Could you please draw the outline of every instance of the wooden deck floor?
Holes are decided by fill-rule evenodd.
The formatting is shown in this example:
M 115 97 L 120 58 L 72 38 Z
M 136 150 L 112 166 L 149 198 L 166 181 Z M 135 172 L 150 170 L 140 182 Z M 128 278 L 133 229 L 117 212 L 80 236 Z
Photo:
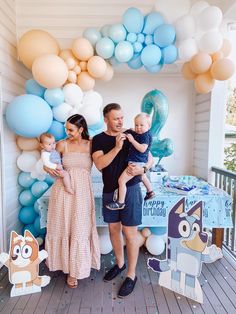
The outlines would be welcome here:
M 212 264 L 204 264 L 200 282 L 202 286 L 204 294 L 204 304 L 201 305 L 161 287 L 158 284 L 158 276 L 146 267 L 146 261 L 149 254 L 142 248 L 139 257 L 137 271 L 138 280 L 133 294 L 132 294 L 124 300 L 117 298 L 117 292 L 123 279 L 122 277 L 116 278 L 112 283 L 103 283 L 102 278 L 105 270 L 111 266 L 114 262 L 114 258 L 112 254 L 102 257 L 102 270 L 98 272 L 93 271 L 90 278 L 79 281 L 78 289 L 69 289 L 65 283 L 65 276 L 60 272 L 50 273 L 52 277 L 50 285 L 44 288 L 41 293 L 19 297 L 10 298 L 9 296 L 12 285 L 8 281 L 8 275 L 6 267 L 0 270 L 0 313 L 6 314 L 11 313 L 18 314 L 23 313 L 28 314 L 35 313 L 39 314 L 46 313 L 81 313 L 79 314 L 97 313 L 110 314 L 115 313 L 119 314 L 124 313 L 131 314 L 138 313 L 142 314 L 169 313 L 173 314 L 184 313 L 184 314 L 191 313 L 236 313 L 236 263 L 226 254 L 223 259 Z M 42 265 L 41 273 L 49 273 L 44 265 Z

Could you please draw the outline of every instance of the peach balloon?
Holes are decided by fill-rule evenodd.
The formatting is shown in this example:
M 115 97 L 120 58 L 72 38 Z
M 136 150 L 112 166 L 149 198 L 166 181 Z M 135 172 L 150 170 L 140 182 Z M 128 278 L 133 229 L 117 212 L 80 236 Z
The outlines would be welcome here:
M 65 60 L 63 61 L 65 61 L 67 66 L 69 70 L 72 70 L 76 65 L 76 60 L 75 62 L 74 58 L 70 58 L 72 57 L 68 58 Z
M 26 138 L 21 136 L 17 136 L 16 141 L 17 146 L 22 150 L 27 151 L 31 151 L 38 150 L 39 148 L 39 142 L 37 138 Z
M 94 78 L 91 77 L 88 73 L 89 72 L 82 72 L 78 75 L 77 79 L 77 83 L 83 91 L 87 91 L 93 89 L 95 85 L 95 81 Z
M 68 69 L 66 63 L 61 58 L 56 55 L 49 54 L 45 54 L 45 55 L 38 57 L 34 62 L 32 68 L 32 73 L 34 78 L 38 83 L 44 87 L 49 88 L 55 88 L 60 87 L 66 82 L 68 75 Z
M 107 66 L 106 62 L 102 57 L 98 56 L 93 56 L 88 60 L 87 67 L 89 73 L 92 77 L 96 78 L 100 78 L 104 76 L 106 72 Z
M 182 69 L 181 71 L 184 78 L 188 80 L 194 80 L 196 78 L 197 74 L 192 71 L 190 67 L 190 62 L 187 62 L 183 64 Z
M 81 73 L 81 67 L 78 65 L 76 65 L 73 70 L 77 75 Z
M 221 52 L 222 50 L 224 57 L 228 57 L 232 49 L 232 45 L 230 41 L 228 39 L 225 38 L 224 37 L 222 46 L 220 50 Z
M 60 50 L 59 46 L 55 38 L 45 31 L 37 29 L 34 29 L 27 32 L 19 39 L 18 46 L 18 53 L 20 61 L 30 70 L 35 59 L 44 54 L 53 54 L 58 55 Z
M 77 76 L 75 72 L 73 71 L 69 71 L 68 76 L 68 81 L 71 83 L 76 83 L 77 79 Z
M 146 238 L 142 235 L 140 231 L 138 231 L 137 234 L 137 241 L 139 245 L 139 247 L 143 246 L 146 240 Z
M 78 59 L 82 61 L 86 61 L 94 55 L 94 51 L 93 47 L 89 41 L 85 38 L 81 38 L 75 39 L 72 45 L 72 49 L 73 53 Z
M 75 58 L 73 54 L 71 49 L 63 49 L 65 50 L 61 50 L 60 54 L 59 52 L 59 57 L 63 59 L 65 61 L 69 58 Z
M 85 61 L 81 61 L 79 65 L 81 69 L 81 71 L 87 71 L 87 62 Z
M 211 76 L 208 70 L 208 72 L 203 74 L 199 74 L 196 78 L 194 82 L 194 85 L 197 92 L 201 94 L 205 94 L 211 91 L 214 86 L 215 81 Z
M 114 71 L 111 65 L 107 62 L 106 63 L 107 66 L 105 74 L 100 78 L 104 81 L 110 81 L 112 78 L 114 74 Z
M 223 58 L 224 56 L 223 52 L 220 50 L 211 55 L 212 61 L 213 62 L 214 62 Z
M 234 64 L 230 59 L 224 58 L 213 63 L 211 67 L 211 74 L 214 79 L 219 80 L 226 80 L 230 78 L 233 75 L 235 68 Z
M 209 54 L 202 52 L 200 52 L 193 56 L 190 62 L 190 67 L 193 72 L 199 74 L 204 73 L 209 70 L 210 66 L 211 66 L 212 62 L 211 56 Z
M 146 238 L 150 236 L 151 234 L 151 230 L 149 228 L 145 227 L 146 228 L 142 229 L 141 234 Z

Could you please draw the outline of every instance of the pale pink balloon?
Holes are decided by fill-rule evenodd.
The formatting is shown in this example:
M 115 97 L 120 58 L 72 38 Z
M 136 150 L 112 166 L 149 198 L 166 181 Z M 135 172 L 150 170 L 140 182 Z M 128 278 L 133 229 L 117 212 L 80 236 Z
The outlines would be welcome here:
M 208 70 L 208 72 L 203 74 L 199 74 L 196 78 L 194 84 L 196 91 L 201 94 L 205 94 L 209 92 L 213 89 L 215 81 L 211 76 Z
M 217 80 L 226 80 L 230 78 L 233 74 L 235 70 L 235 68 L 234 64 L 230 59 L 224 58 L 213 63 L 210 71 L 213 78 Z
M 96 78 L 100 78 L 104 76 L 106 72 L 107 66 L 106 62 L 102 57 L 98 56 L 93 56 L 88 60 L 87 67 L 88 72 L 92 77 Z
M 81 72 L 77 77 L 77 83 L 83 91 L 87 91 L 93 89 L 95 85 L 95 81 L 94 78 L 91 77 L 88 73 L 89 72 Z
M 72 49 L 73 53 L 78 59 L 82 61 L 86 61 L 94 55 L 94 49 L 90 42 L 86 39 L 81 37 L 82 38 L 75 39 L 72 45 Z

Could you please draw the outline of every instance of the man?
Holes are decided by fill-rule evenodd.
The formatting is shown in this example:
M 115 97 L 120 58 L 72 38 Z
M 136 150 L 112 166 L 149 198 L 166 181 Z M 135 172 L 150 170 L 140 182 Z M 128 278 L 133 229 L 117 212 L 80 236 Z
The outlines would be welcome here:
M 111 103 L 106 106 L 103 111 L 104 120 L 107 125 L 107 130 L 95 136 L 92 142 L 92 156 L 96 166 L 102 173 L 104 186 L 103 191 L 103 215 L 104 221 L 108 223 L 110 236 L 113 248 L 116 258 L 117 264 L 108 271 L 104 277 L 104 281 L 110 281 L 122 272 L 126 267 L 124 257 L 122 230 L 126 238 L 126 243 L 128 263 L 127 275 L 118 293 L 118 297 L 122 298 L 132 293 L 137 280 L 135 272 L 138 257 L 139 249 L 137 238 L 137 226 L 141 224 L 142 214 L 142 196 L 140 187 L 141 175 L 145 173 L 152 166 L 153 160 L 151 154 L 147 166 L 143 167 L 131 164 L 126 171 L 135 177 L 127 183 L 127 191 L 125 203 L 125 208 L 121 210 L 108 210 L 105 205 L 111 202 L 116 196 L 116 191 L 118 187 L 118 178 L 127 166 L 127 158 L 130 145 L 123 130 L 123 113 L 119 104 Z

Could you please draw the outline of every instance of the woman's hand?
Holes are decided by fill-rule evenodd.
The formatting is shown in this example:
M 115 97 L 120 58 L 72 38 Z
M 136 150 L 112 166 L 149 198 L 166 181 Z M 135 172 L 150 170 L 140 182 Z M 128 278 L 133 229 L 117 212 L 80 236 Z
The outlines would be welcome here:
M 49 168 L 45 166 L 43 167 L 44 171 L 46 171 L 49 175 L 59 177 L 61 176 L 60 171 L 61 170 L 56 170 Z

